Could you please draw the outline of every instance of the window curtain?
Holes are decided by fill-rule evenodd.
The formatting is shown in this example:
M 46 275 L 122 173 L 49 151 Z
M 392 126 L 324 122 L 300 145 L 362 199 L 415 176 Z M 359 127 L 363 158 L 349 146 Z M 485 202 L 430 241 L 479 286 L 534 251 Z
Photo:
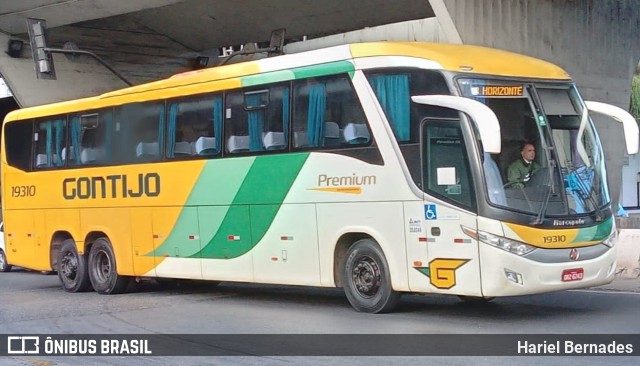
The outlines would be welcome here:
M 46 138 L 45 142 L 46 146 L 45 145 L 47 159 L 46 166 L 47 167 L 52 167 L 53 157 L 53 125 L 51 121 L 47 121 L 45 124 L 46 132 Z
M 57 159 L 53 163 L 59 167 L 64 165 L 64 161 L 62 159 L 62 150 L 65 146 L 64 137 L 65 137 L 64 120 L 55 120 L 55 154 L 57 155 Z
M 112 130 L 113 120 L 113 114 L 112 110 L 107 110 L 103 115 L 103 122 L 105 126 L 105 141 L 104 145 L 105 153 L 105 161 L 112 161 L 112 136 L 113 128 Z
M 160 103 L 159 108 L 159 112 L 158 133 L 158 155 L 159 157 L 161 153 L 163 148 L 164 138 L 164 127 L 165 109 L 165 105 Z
M 213 101 L 213 118 L 214 136 L 216 139 L 216 154 L 221 151 L 222 133 L 222 122 L 223 112 L 222 97 L 215 97 Z
M 324 146 L 324 141 L 325 113 L 326 109 L 326 88 L 324 84 L 320 83 L 309 85 L 309 99 L 307 123 L 307 133 L 309 144 L 309 146 L 313 147 Z
M 71 127 L 71 141 L 73 154 L 73 158 L 78 162 L 80 161 L 81 140 L 82 136 L 82 130 L 80 122 L 80 116 L 76 116 L 72 118 Z M 68 159 L 72 158 L 70 154 L 67 158 Z
M 263 151 L 264 149 L 263 143 L 264 121 L 264 109 L 248 110 L 248 121 L 250 145 L 250 151 Z M 261 94 L 249 94 L 245 96 L 247 97 L 246 104 L 250 106 L 253 105 L 260 105 L 261 101 Z
M 393 131 L 398 141 L 410 141 L 410 105 L 409 74 L 396 74 L 394 75 L 375 75 L 371 77 L 371 83 L 381 105 L 390 122 Z
M 288 146 L 289 128 L 289 114 L 290 110 L 289 103 L 289 89 L 284 87 L 282 98 L 282 116 L 283 130 L 285 141 L 285 147 Z
M 170 105 L 169 110 L 169 116 L 167 134 L 167 139 L 168 143 L 167 148 L 167 157 L 173 158 L 175 154 L 176 132 L 176 128 L 178 109 L 178 105 L 179 104 L 175 103 Z

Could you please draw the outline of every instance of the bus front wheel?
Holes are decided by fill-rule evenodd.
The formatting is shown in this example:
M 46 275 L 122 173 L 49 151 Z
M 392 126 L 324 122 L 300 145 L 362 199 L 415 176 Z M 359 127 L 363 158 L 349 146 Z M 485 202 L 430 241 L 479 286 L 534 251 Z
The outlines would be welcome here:
M 397 304 L 400 298 L 400 294 L 392 289 L 390 273 L 386 259 L 382 251 L 375 241 L 368 239 L 362 239 L 353 244 L 349 250 L 344 270 L 344 291 L 349 301 L 355 310 L 368 313 L 382 313 L 392 311 Z
M 78 254 L 75 242 L 71 239 L 67 239 L 63 243 L 60 249 L 58 259 L 58 276 L 64 289 L 68 292 L 83 292 L 89 290 L 91 285 L 87 271 L 85 256 Z
M 111 244 L 107 238 L 101 237 L 96 240 L 92 246 L 89 256 L 88 264 L 89 272 L 89 277 L 95 291 L 101 294 L 116 294 L 124 292 L 129 282 L 129 277 L 122 276 L 117 274 L 117 269 L 115 257 Z

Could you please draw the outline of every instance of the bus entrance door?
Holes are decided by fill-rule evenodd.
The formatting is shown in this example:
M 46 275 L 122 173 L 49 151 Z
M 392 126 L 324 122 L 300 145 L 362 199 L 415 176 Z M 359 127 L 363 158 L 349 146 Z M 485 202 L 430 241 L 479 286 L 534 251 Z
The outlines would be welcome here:
M 429 278 L 432 292 L 459 294 L 474 296 L 480 296 L 480 274 L 478 241 L 465 233 L 464 228 L 475 231 L 477 227 L 477 215 L 473 213 L 475 206 L 474 186 L 468 158 L 467 139 L 460 119 L 426 119 L 422 126 L 422 188 L 426 194 L 424 204 L 424 214 L 427 243 L 428 265 L 423 271 Z
M 464 234 L 463 227 L 475 229 L 477 221 L 476 216 L 447 206 L 433 203 L 425 202 L 424 208 L 425 212 L 425 224 L 427 240 L 427 248 L 428 262 L 426 267 L 423 271 L 429 276 L 430 292 L 445 293 L 474 296 L 481 296 L 480 287 L 480 272 L 478 246 L 478 241 Z

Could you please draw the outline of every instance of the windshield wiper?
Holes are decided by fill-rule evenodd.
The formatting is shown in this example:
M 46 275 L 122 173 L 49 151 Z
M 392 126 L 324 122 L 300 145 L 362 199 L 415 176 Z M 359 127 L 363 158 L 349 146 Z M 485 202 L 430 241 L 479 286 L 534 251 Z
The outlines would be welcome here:
M 543 145 L 547 162 L 547 168 L 549 172 L 547 179 L 548 179 L 548 188 L 543 201 L 536 217 L 530 224 L 533 225 L 539 225 L 543 223 L 549 200 L 552 193 L 555 193 L 555 181 L 553 178 L 554 171 L 556 167 L 555 161 L 551 152 L 554 147 Z M 547 125 L 541 101 L 533 85 L 528 85 L 527 88 L 529 94 L 535 110 L 535 117 L 537 122 L 541 128 Z M 548 132 L 547 128 L 543 128 L 544 131 L 542 132 L 541 137 L 545 137 L 545 131 Z M 553 141 L 550 137 L 548 141 Z
M 543 200 L 539 211 L 535 219 L 529 223 L 532 225 L 539 225 L 544 222 L 543 218 L 544 218 L 548 204 L 551 194 L 555 192 L 555 182 L 553 178 L 553 173 L 556 167 L 555 160 L 548 157 L 550 155 L 547 151 L 547 161 L 548 165 L 547 169 L 549 173 L 547 177 L 549 184 L 542 185 L 548 188 L 545 195 L 544 201 Z

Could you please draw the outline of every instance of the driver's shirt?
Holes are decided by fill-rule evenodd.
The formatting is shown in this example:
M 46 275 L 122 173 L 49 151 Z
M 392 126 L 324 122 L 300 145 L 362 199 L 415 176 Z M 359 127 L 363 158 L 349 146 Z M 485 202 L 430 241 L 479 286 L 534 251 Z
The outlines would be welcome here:
M 523 188 L 535 173 L 540 169 L 540 165 L 534 161 L 530 163 L 521 158 L 512 163 L 508 168 L 508 174 L 507 178 L 509 183 L 513 183 L 510 187 L 517 188 Z

